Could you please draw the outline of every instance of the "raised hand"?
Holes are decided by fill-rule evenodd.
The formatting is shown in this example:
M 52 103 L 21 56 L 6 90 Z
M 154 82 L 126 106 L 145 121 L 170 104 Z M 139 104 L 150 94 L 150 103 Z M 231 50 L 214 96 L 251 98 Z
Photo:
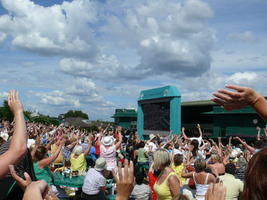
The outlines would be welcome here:
M 117 188 L 116 187 L 117 191 L 116 200 L 128 200 L 128 198 L 130 195 L 133 189 L 134 179 L 134 171 L 133 162 L 131 161 L 129 166 L 128 160 L 125 160 L 124 165 L 124 173 L 122 173 L 122 170 L 121 163 L 119 163 L 118 170 L 118 176 L 116 175 L 115 170 L 112 171 L 114 179 L 115 179 Z
M 18 113 L 23 112 L 23 107 L 21 102 L 19 98 L 19 94 L 18 92 L 14 90 L 10 90 L 10 92 L 8 96 L 8 104 L 10 109 L 15 116 Z
M 212 99 L 214 102 L 222 106 L 227 110 L 240 109 L 246 106 L 252 106 L 260 99 L 261 95 L 256 92 L 252 89 L 247 87 L 243 87 L 235 85 L 227 85 L 226 88 L 231 89 L 236 91 L 230 91 L 225 89 L 221 89 L 217 91 L 217 92 L 213 94 L 216 98 Z

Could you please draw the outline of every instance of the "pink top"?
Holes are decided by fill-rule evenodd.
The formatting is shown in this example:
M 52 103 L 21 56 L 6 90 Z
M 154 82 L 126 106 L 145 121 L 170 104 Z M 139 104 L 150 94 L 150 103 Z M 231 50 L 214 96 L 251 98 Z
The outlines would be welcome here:
M 100 157 L 102 157 L 106 160 L 107 164 L 107 170 L 111 170 L 110 171 L 115 168 L 116 168 L 117 164 L 116 153 L 116 149 L 115 145 L 111 146 L 107 148 L 103 145 L 100 145 Z

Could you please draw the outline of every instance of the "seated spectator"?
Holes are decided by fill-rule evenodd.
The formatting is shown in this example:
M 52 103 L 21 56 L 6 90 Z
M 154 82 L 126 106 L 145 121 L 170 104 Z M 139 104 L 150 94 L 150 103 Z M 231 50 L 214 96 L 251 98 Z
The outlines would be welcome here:
M 185 167 L 183 163 L 183 155 L 179 154 L 175 154 L 177 155 L 174 155 L 172 164 L 172 168 L 175 172 L 181 182 L 181 186 L 185 184 L 186 183 L 186 179 L 182 177 L 182 172 L 184 167 Z
M 131 197 L 132 198 L 134 198 L 136 200 L 149 200 L 151 195 L 150 196 L 151 192 L 150 187 L 146 184 L 144 184 L 144 178 L 145 174 L 139 171 L 136 174 L 135 179 L 135 183 L 136 183 L 132 192 Z
M 82 146 L 80 145 L 76 145 L 74 149 L 72 154 L 71 155 L 70 161 L 71 163 L 71 167 L 72 171 L 78 171 L 80 173 L 84 173 L 86 170 L 87 166 L 86 157 L 89 153 L 90 152 L 91 142 L 88 142 L 88 145 L 86 150 L 85 151 L 84 153 L 82 150 Z
M 90 168 L 87 173 L 85 177 L 84 182 L 82 189 L 82 195 L 81 195 L 83 200 L 105 200 L 106 181 L 106 177 L 110 174 L 109 173 L 106 169 L 107 169 L 107 164 L 104 158 L 101 157 L 96 160 L 94 168 Z
M 220 176 L 220 179 L 223 183 L 226 188 L 226 200 L 238 200 L 239 198 L 239 197 L 243 191 L 244 184 L 243 183 L 241 180 L 235 178 L 236 170 L 236 168 L 234 164 L 232 163 L 227 163 L 225 167 L 225 175 Z

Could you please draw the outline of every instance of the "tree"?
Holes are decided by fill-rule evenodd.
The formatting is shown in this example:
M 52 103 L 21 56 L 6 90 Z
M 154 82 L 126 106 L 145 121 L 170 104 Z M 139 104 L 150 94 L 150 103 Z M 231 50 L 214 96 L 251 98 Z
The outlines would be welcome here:
M 6 120 L 12 122 L 13 120 L 13 115 L 10 109 L 9 110 L 8 101 L 6 100 L 4 100 L 3 105 L 4 106 L 0 108 L 0 118 L 4 120 Z
M 89 119 L 89 118 L 87 114 L 79 110 L 69 110 L 68 112 L 64 114 L 64 118 L 77 117 L 78 117 L 85 119 Z

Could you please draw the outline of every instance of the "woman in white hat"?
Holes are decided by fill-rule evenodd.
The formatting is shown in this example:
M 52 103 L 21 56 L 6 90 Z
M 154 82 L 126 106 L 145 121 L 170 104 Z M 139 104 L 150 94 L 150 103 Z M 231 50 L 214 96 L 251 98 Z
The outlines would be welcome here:
M 100 156 L 104 158 L 106 160 L 107 164 L 107 169 L 110 171 L 112 171 L 112 169 L 116 168 L 117 164 L 116 151 L 120 148 L 122 140 L 122 137 L 120 131 L 118 135 L 118 140 L 116 144 L 114 144 L 115 142 L 115 140 L 113 136 L 104 136 L 101 141 L 100 150 Z
M 90 168 L 88 171 L 84 180 L 84 183 L 82 189 L 82 194 L 81 196 L 83 200 L 105 200 L 106 181 L 106 177 L 107 177 L 109 173 L 106 169 L 107 167 L 107 163 L 105 159 L 101 157 L 96 160 L 96 162 L 94 168 Z

